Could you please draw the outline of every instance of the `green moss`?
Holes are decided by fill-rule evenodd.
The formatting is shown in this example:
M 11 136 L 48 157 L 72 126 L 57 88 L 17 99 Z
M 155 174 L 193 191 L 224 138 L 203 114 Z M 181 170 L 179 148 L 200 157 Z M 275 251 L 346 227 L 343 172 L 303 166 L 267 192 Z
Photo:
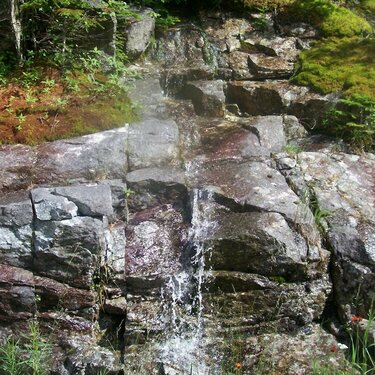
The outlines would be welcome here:
M 342 91 L 346 97 L 357 94 L 365 95 L 375 100 L 375 57 L 375 38 L 364 39 L 360 37 L 352 37 L 350 38 L 331 38 L 319 41 L 314 47 L 301 53 L 297 67 L 296 73 L 292 79 L 292 82 L 303 85 L 308 85 L 318 92 L 325 94 L 338 91 Z
M 137 119 L 135 112 L 131 103 L 126 97 L 120 97 L 115 99 L 110 97 L 108 100 L 101 100 L 86 106 L 82 112 L 71 117 L 72 128 L 69 134 L 64 135 L 64 137 L 78 136 L 86 134 L 89 134 L 114 128 L 123 126 L 125 123 L 133 121 Z
M 263 9 L 261 10 L 274 9 L 281 8 L 291 4 L 294 0 L 243 0 L 242 2 L 245 8 L 252 9 Z
M 371 33 L 371 27 L 369 23 L 365 20 L 346 8 L 340 7 L 335 7 L 331 13 L 327 16 L 321 24 L 320 28 L 324 36 L 351 36 L 358 35 L 364 32 Z
M 270 276 L 269 279 L 274 282 L 277 282 L 278 284 L 282 284 L 286 283 L 286 279 L 282 276 Z
M 292 19 L 298 19 L 302 21 L 306 21 L 311 23 L 318 28 L 322 35 L 326 37 L 332 36 L 349 37 L 366 33 L 371 33 L 372 29 L 371 25 L 366 20 L 347 8 L 339 6 L 328 0 L 296 0 L 291 7 L 288 8 L 287 16 Z

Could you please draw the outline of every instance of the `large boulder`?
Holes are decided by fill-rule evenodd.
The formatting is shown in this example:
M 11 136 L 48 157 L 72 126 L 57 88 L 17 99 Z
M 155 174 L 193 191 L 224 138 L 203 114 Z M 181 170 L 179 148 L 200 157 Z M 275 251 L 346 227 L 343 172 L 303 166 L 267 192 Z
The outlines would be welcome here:
M 94 273 L 100 266 L 100 258 L 104 256 L 105 252 L 105 242 L 104 231 L 106 223 L 98 219 L 89 217 L 74 217 L 71 219 L 56 221 L 38 221 L 35 225 L 35 240 L 34 267 L 37 272 L 42 275 L 78 288 L 89 289 L 93 284 L 93 277 Z
M 327 275 L 316 280 L 301 282 L 287 282 L 282 276 L 265 277 L 257 274 L 222 271 L 213 271 L 211 274 L 210 293 L 204 293 L 204 306 L 206 325 L 212 329 L 217 329 L 217 322 L 220 321 L 221 325 L 228 328 L 260 333 L 266 331 L 272 326 L 272 322 L 284 321 L 288 323 L 283 327 L 281 323 L 274 331 L 285 331 L 287 326 L 291 329 L 311 323 L 321 318 L 332 287 Z M 220 331 L 215 332 L 220 335 Z
M 266 162 L 236 161 L 228 161 L 226 162 L 218 162 L 205 169 L 205 164 L 201 165 L 204 172 L 200 176 L 196 177 L 196 184 L 210 186 L 214 194 L 217 201 L 235 210 L 243 210 L 263 212 L 277 212 L 281 214 L 288 220 L 293 222 L 302 223 L 309 225 L 314 221 L 310 210 L 289 187 L 284 177 L 275 169 L 270 167 Z
M 325 96 L 310 92 L 308 88 L 292 85 L 283 80 L 267 80 L 263 82 L 235 81 L 229 82 L 227 86 L 227 102 L 238 104 L 240 110 L 254 116 L 259 115 L 284 114 L 288 113 L 295 116 L 311 127 L 315 127 L 320 125 L 327 109 L 331 107 L 333 102 L 337 99 L 334 95 L 325 95 Z
M 150 9 L 145 9 L 138 13 L 139 14 L 138 18 L 133 20 L 129 26 L 126 31 L 126 36 L 125 49 L 128 55 L 133 57 L 138 56 L 145 51 L 150 44 L 152 37 L 154 33 L 155 25 L 155 17 L 154 12 Z
M 294 62 L 296 61 L 299 52 L 297 48 L 297 39 L 294 37 L 281 37 L 273 33 L 261 33 L 258 32 L 248 35 L 242 44 L 242 50 L 247 51 L 250 53 L 255 52 L 253 51 L 261 52 L 268 56 L 277 56 L 282 57 L 285 61 Z
M 0 191 L 4 192 L 30 188 L 31 186 L 49 183 L 65 183 L 73 181 L 95 181 L 107 179 L 125 178 L 127 163 L 126 147 L 128 135 L 128 127 L 121 128 L 75 138 L 68 140 L 62 140 L 43 144 L 37 147 L 17 145 L 0 146 Z
M 35 166 L 36 170 L 35 177 L 37 183 L 52 181 L 56 182 L 76 179 L 83 180 L 98 180 L 108 178 L 122 178 L 125 176 L 127 164 L 126 149 L 126 143 L 128 135 L 128 129 L 126 125 L 125 127 L 66 140 L 57 141 L 41 145 L 37 148 L 38 160 Z
M 94 306 L 96 302 L 96 294 L 92 291 L 73 288 L 67 285 L 48 278 L 36 276 L 34 278 L 35 292 L 38 297 L 38 310 L 39 312 L 57 309 L 64 309 L 64 312 L 82 310 Z
M 127 178 L 128 190 L 129 188 L 128 206 L 130 211 L 141 211 L 156 206 L 172 202 L 183 204 L 187 199 L 187 191 L 184 172 L 180 169 L 168 167 L 169 168 L 151 168 L 141 169 L 128 173 Z
M 258 137 L 260 145 L 263 149 L 268 151 L 269 153 L 280 152 L 285 145 L 285 134 L 284 136 L 285 123 L 282 116 L 259 116 L 258 117 L 254 117 L 242 119 L 238 121 L 244 128 L 250 130 L 255 133 Z M 266 156 L 268 154 L 265 152 Z

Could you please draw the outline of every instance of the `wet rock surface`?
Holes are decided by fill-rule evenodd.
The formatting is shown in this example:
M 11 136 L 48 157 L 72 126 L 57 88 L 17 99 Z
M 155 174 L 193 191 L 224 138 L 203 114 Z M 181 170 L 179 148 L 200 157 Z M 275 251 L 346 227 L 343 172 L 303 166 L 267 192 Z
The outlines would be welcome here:
M 245 350 L 238 360 L 244 373 L 252 374 L 264 369 L 282 374 L 311 374 L 314 359 L 345 370 L 344 355 L 334 337 L 318 328 L 318 323 L 328 318 L 329 307 L 336 306 L 342 323 L 349 321 L 353 315 L 365 316 L 371 308 L 375 288 L 374 209 L 373 198 L 375 160 L 373 154 L 353 155 L 326 148 L 330 141 L 316 142 L 302 125 L 318 126 L 325 111 L 336 98 L 316 94 L 287 82 L 300 47 L 316 36 L 315 30 L 304 24 L 284 26 L 285 37 L 275 33 L 274 17 L 254 13 L 247 17 L 202 16 L 202 26 L 186 24 L 160 32 L 151 53 L 154 62 L 136 66 L 143 78 L 135 81 L 130 97 L 140 105 L 140 120 L 119 129 L 33 147 L 0 145 L 0 339 L 25 330 L 30 319 L 37 317 L 41 328 L 52 335 L 55 344 L 54 369 L 56 374 L 96 374 L 103 368 L 113 373 L 147 373 L 186 374 L 223 373 L 223 365 L 234 358 L 232 351 L 240 341 Z M 136 55 L 147 49 L 154 25 L 152 17 L 148 14 L 132 24 L 126 47 Z M 291 140 L 297 144 L 309 144 L 310 149 L 296 153 L 283 151 Z M 177 97 L 165 98 L 165 92 Z M 265 24 L 259 29 L 259 19 Z

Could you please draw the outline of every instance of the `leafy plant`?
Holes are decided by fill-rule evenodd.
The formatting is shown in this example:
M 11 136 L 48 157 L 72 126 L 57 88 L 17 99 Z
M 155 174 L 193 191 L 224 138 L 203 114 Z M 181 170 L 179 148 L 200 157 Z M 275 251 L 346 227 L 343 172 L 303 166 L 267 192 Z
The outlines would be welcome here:
M 371 332 L 374 328 L 375 318 L 375 313 L 371 310 L 368 316 L 368 320 L 365 320 L 361 317 L 353 316 L 351 324 L 347 329 L 350 341 L 350 346 L 348 358 L 348 369 L 344 371 L 335 368 L 331 365 L 324 363 L 314 362 L 312 366 L 313 371 L 313 375 L 371 375 L 375 373 L 375 343 L 371 337 Z
M 350 360 L 353 368 L 357 370 L 362 375 L 373 374 L 375 371 L 375 343 L 373 338 L 370 333 L 374 329 L 375 319 L 375 312 L 370 310 L 367 322 L 359 317 L 353 317 L 352 322 L 352 326 L 349 330 L 351 344 L 350 351 Z M 362 328 L 359 326 L 363 323 Z
M 4 345 L 0 347 L 0 373 L 3 375 L 21 375 L 25 374 L 38 375 L 47 375 L 49 371 L 50 357 L 52 347 L 46 338 L 42 336 L 38 322 L 33 321 L 29 323 L 29 334 L 22 334 L 20 339 L 16 340 L 12 337 L 8 338 Z
M 4 345 L 0 347 L 0 373 L 8 375 L 23 375 L 22 365 L 23 367 L 23 361 L 21 358 L 21 350 L 20 345 L 18 339 L 17 341 L 12 337 L 8 338 Z
M 373 148 L 373 143 L 375 131 L 375 101 L 366 96 L 360 95 L 354 95 L 350 97 L 341 99 L 336 105 L 327 112 L 326 118 L 323 124 L 326 131 L 329 133 L 338 135 L 351 142 L 352 146 L 357 150 L 364 151 L 362 150 L 369 151 Z
M 288 155 L 293 156 L 301 152 L 301 147 L 295 144 L 291 143 L 284 145 L 283 149 Z
M 35 84 L 39 81 L 41 77 L 40 72 L 36 67 L 30 67 L 32 68 L 27 68 L 27 70 L 23 71 L 21 75 L 17 80 L 20 84 L 26 88 L 30 88 L 31 86 Z
M 28 336 L 24 334 L 22 336 L 25 341 L 23 348 L 27 358 L 25 361 L 26 366 L 31 370 L 33 375 L 46 375 L 49 371 L 49 358 L 52 348 L 50 343 L 42 336 L 39 325 L 38 323 L 33 321 L 29 325 L 30 332 Z
M 26 95 L 25 100 L 28 105 L 31 105 L 37 102 L 38 100 L 34 95 L 33 91 L 32 90 L 28 90 L 30 91 L 27 91 Z

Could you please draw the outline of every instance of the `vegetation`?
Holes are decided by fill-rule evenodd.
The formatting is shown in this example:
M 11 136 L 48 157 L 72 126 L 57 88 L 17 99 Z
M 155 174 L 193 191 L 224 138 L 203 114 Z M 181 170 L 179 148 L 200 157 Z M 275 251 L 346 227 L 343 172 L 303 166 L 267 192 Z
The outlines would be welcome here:
M 371 311 L 368 316 L 368 320 L 362 319 L 362 317 L 354 316 L 352 317 L 352 321 L 348 327 L 347 330 L 350 340 L 350 346 L 348 354 L 349 369 L 345 371 L 338 370 L 330 365 L 318 363 L 313 363 L 313 375 L 357 375 L 355 374 L 364 375 L 370 375 L 375 373 L 375 343 L 371 337 L 371 332 L 373 331 L 375 322 L 375 315 L 373 311 Z
M 16 53 L 1 53 L 0 58 L 0 108 L 4 109 L 0 117 L 0 143 L 23 142 L 33 144 L 49 140 L 88 133 L 120 125 L 134 116 L 131 104 L 126 98 L 126 91 L 121 82 L 121 76 L 128 73 L 125 67 L 127 60 L 123 52 L 123 42 L 119 32 L 127 23 L 137 17 L 124 0 L 104 0 L 92 2 L 81 0 L 7 0 L 8 5 L 1 14 L 0 26 L 6 24 Z M 179 22 L 179 18 L 170 14 L 171 9 L 197 11 L 203 7 L 211 9 L 217 8 L 252 9 L 263 11 L 271 10 L 284 18 L 284 22 L 299 20 L 310 23 L 318 29 L 322 37 L 312 48 L 301 53 L 292 81 L 297 84 L 306 85 L 323 94 L 335 92 L 342 96 L 342 101 L 327 114 L 324 124 L 324 131 L 350 141 L 357 150 L 371 150 L 374 131 L 375 81 L 375 39 L 373 29 L 366 19 L 375 13 L 375 0 L 210 0 L 203 2 L 196 0 L 134 0 L 133 4 L 149 6 L 156 10 L 158 26 L 167 27 Z M 94 47 L 102 43 L 105 54 Z M 105 106 L 107 111 L 100 111 Z
M 327 114 L 323 129 L 330 134 L 338 136 L 350 141 L 357 150 L 371 150 L 373 145 L 373 139 L 375 127 L 374 120 L 375 94 L 375 67 L 373 63 L 375 59 L 375 40 L 373 30 L 369 23 L 351 10 L 335 4 L 327 0 L 310 0 L 306 1 L 296 1 L 290 12 L 302 19 L 306 19 L 318 28 L 324 38 L 315 43 L 312 48 L 301 53 L 296 68 L 296 72 L 292 80 L 295 83 L 312 87 L 316 91 L 324 94 L 337 92 L 343 99 L 332 109 Z M 369 11 L 374 2 L 362 1 L 356 9 Z
M 19 68 L 14 71 L 7 77 L 7 81 L 0 89 L 0 106 L 4 109 L 0 114 L 0 142 L 7 143 L 19 142 L 31 144 L 90 133 L 122 125 L 135 116 L 132 106 L 126 95 L 126 88 L 121 82 L 121 76 L 125 74 L 131 74 L 125 67 L 113 58 L 97 50 L 97 48 L 81 54 L 75 65 L 63 72 L 56 66 L 43 61 L 28 60 Z M 109 74 L 102 73 L 104 68 L 111 69 Z
M 20 340 L 17 340 L 13 337 L 8 338 L 4 345 L 0 347 L 0 375 L 22 375 L 26 374 L 35 375 L 45 375 L 49 373 L 50 365 L 50 359 L 52 347 L 46 338 L 42 336 L 39 325 L 35 322 L 31 322 L 28 328 L 29 334 L 22 334 Z
M 0 58 L 0 132 L 0 143 L 12 143 L 16 142 L 35 144 L 45 141 L 85 134 L 120 126 L 135 116 L 132 106 L 126 95 L 126 89 L 122 77 L 132 73 L 126 68 L 127 58 L 123 51 L 123 40 L 119 37 L 117 22 L 125 23 L 135 14 L 128 9 L 128 4 L 120 0 L 108 0 L 95 4 L 82 0 L 26 0 L 20 4 L 15 0 L 9 0 L 10 4 L 16 4 L 16 11 L 11 14 L 6 12 L 2 25 L 18 23 L 18 28 L 13 28 L 11 33 L 15 48 L 14 53 L 1 53 Z M 101 39 L 108 49 L 103 52 L 95 47 Z M 103 32 L 105 25 L 112 22 L 111 35 Z

